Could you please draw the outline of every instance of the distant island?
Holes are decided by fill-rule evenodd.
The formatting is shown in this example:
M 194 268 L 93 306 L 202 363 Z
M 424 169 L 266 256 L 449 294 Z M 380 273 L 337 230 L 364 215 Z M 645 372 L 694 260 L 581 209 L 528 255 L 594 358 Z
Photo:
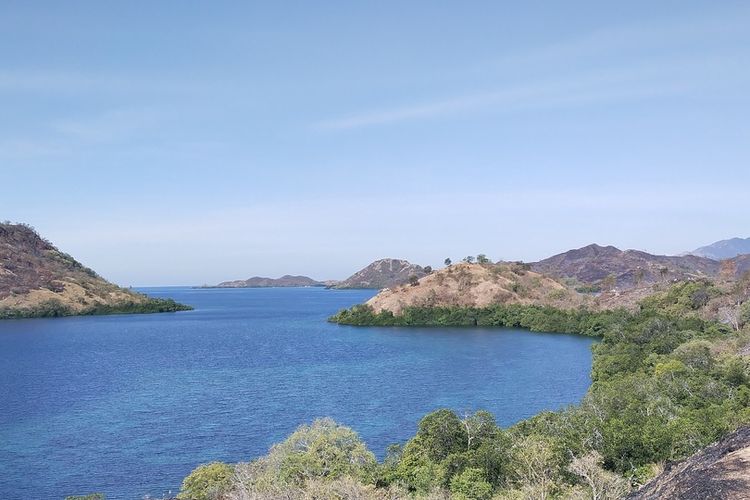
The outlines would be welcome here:
M 279 278 L 272 278 L 255 276 L 244 280 L 225 281 L 213 286 L 205 285 L 199 288 L 260 288 L 283 287 L 322 287 L 326 286 L 326 282 L 317 281 L 306 276 L 285 275 Z
M 0 319 L 132 313 L 148 313 L 181 311 L 193 309 L 170 299 L 154 298 L 120 287 L 105 280 L 92 270 L 84 266 L 68 254 L 62 252 L 42 237 L 30 226 L 22 224 L 1 223 L 0 228 Z
M 272 278 L 256 276 L 243 280 L 224 281 L 216 285 L 204 285 L 197 288 L 261 288 L 284 287 L 323 287 L 335 289 L 380 289 L 402 285 L 414 279 L 418 279 L 430 273 L 432 268 L 412 264 L 406 260 L 385 258 L 373 262 L 343 280 L 334 280 L 318 281 L 307 276 L 285 275 L 279 278 Z

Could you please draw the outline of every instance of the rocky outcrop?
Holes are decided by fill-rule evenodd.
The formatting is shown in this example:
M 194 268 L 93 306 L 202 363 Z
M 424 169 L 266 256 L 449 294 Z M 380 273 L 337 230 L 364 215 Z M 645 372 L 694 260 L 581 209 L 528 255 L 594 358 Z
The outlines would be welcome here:
M 634 500 L 665 500 L 750 499 L 750 427 L 743 427 L 693 455 L 684 461 L 668 464 L 664 472 L 627 498 Z

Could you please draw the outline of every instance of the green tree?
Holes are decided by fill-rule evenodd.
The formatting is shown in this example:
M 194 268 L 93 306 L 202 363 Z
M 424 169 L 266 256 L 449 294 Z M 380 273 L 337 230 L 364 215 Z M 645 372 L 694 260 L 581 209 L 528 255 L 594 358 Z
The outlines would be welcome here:
M 445 266 L 450 266 L 452 264 L 452 260 L 450 258 L 446 258 L 444 261 Z
M 490 263 L 490 259 L 484 254 L 480 254 L 476 256 L 477 263 L 484 265 Z
M 338 424 L 328 417 L 314 421 L 311 425 L 303 425 L 283 442 L 274 446 L 268 455 L 267 460 L 272 470 L 277 470 L 280 479 L 285 482 L 299 484 L 310 478 L 332 479 L 345 476 L 350 476 L 370 483 L 374 478 L 376 463 L 374 455 L 369 451 L 364 443 L 352 429 Z
M 450 484 L 450 488 L 453 498 L 460 500 L 485 500 L 491 498 L 493 488 L 491 484 L 487 482 L 483 469 L 471 467 L 464 470 L 452 478 Z
M 218 499 L 230 488 L 234 472 L 234 468 L 226 463 L 218 462 L 213 462 L 208 464 L 202 465 L 191 472 L 183 481 L 180 493 L 179 492 L 178 499 L 183 500 L 214 500 Z
M 473 263 L 475 259 L 474 256 L 468 256 L 463 259 L 463 260 L 465 263 L 469 263 L 469 264 Z

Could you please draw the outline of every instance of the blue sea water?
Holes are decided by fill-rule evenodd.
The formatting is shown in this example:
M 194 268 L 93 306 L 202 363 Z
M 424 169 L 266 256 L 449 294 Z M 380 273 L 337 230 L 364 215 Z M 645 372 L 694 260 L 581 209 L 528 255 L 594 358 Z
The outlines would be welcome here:
M 242 461 L 264 454 L 272 443 L 282 440 L 299 425 L 325 415 L 355 429 L 381 458 L 388 444 L 404 441 L 414 434 L 420 417 L 443 406 L 461 412 L 489 409 L 504 426 L 546 409 L 555 409 L 579 401 L 590 384 L 592 338 L 506 329 L 452 328 L 359 328 L 328 324 L 325 319 L 338 310 L 370 298 L 372 291 L 310 288 L 280 289 L 219 289 L 151 288 L 142 290 L 154 296 L 169 297 L 194 306 L 195 311 L 161 314 L 0 321 L 0 499 L 63 499 L 66 495 L 105 492 L 108 499 L 138 499 L 177 493 L 182 478 L 197 465 L 213 460 Z

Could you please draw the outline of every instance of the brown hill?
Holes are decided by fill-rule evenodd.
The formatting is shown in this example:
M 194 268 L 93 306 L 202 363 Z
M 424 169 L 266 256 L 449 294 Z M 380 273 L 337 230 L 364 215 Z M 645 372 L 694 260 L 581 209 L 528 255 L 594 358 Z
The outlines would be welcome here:
M 529 270 L 524 265 L 507 263 L 495 264 L 475 264 L 459 263 L 445 268 L 421 278 L 415 285 L 409 284 L 385 289 L 367 302 L 376 313 L 386 309 L 398 315 L 404 307 L 450 307 L 454 306 L 469 307 L 483 307 L 494 304 L 508 303 L 549 305 L 564 309 L 575 308 L 585 305 L 594 305 L 593 297 L 579 293 L 554 279 Z
M 279 278 L 255 277 L 244 280 L 239 280 L 222 282 L 215 286 L 217 288 L 255 288 L 278 287 L 312 287 L 325 286 L 324 282 L 320 282 L 306 276 L 299 276 L 285 275 Z
M 379 289 L 397 286 L 408 282 L 412 276 L 420 278 L 426 275 L 427 271 L 422 267 L 418 265 L 412 264 L 405 260 L 385 258 L 375 261 L 346 279 L 333 285 L 333 288 L 360 288 Z
M 615 247 L 592 244 L 585 247 L 568 251 L 531 264 L 532 270 L 559 278 L 566 278 L 584 285 L 597 285 L 606 288 L 616 287 L 622 289 L 626 289 L 663 282 L 716 277 L 719 273 L 722 264 L 714 260 L 693 255 L 677 256 L 652 255 L 646 252 L 635 250 L 623 251 Z
M 725 437 L 716 443 L 707 447 L 685 460 L 674 464 L 669 464 L 664 472 L 655 478 L 638 491 L 630 495 L 629 499 L 645 500 L 670 499 L 677 500 L 732 499 L 750 499 L 750 427 L 744 427 Z
M 31 227 L 21 224 L 2 223 L 0 227 L 0 318 L 54 316 L 115 313 L 160 312 L 190 309 L 169 299 L 155 299 L 120 287 L 108 282 L 70 256 L 60 251 L 49 242 L 41 238 Z

